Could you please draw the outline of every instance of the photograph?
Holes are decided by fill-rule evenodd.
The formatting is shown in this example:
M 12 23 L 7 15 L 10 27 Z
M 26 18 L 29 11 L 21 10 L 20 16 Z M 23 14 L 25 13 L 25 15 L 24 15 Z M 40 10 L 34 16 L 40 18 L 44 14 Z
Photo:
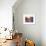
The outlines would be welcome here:
M 35 15 L 31 14 L 33 15 L 27 15 L 29 14 L 25 15 L 27 14 L 23 15 L 23 24 L 35 24 Z

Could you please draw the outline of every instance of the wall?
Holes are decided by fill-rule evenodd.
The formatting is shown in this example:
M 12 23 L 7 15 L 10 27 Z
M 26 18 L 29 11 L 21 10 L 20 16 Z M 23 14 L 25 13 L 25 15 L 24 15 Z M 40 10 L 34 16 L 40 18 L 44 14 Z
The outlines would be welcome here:
M 20 5 L 16 8 L 17 7 L 13 8 L 14 14 L 15 23 L 14 21 L 15 27 L 16 30 L 17 28 L 18 32 L 22 32 L 23 33 L 23 37 L 26 39 L 27 37 L 27 39 L 31 39 L 35 41 L 36 45 L 37 46 L 41 46 L 41 0 L 22 0 L 24 1 L 20 4 L 22 5 Z M 33 25 L 29 24 L 31 25 L 25 24 L 23 24 L 23 15 L 25 14 L 34 14 L 35 16 L 35 24 L 34 25 L 32 24 Z M 14 6 L 16 6 L 15 4 Z
M 13 4 L 17 1 L 15 0 L 0 0 L 0 27 L 6 27 L 10 29 L 12 28 L 12 8 Z
M 41 38 L 42 46 L 46 46 L 46 0 L 42 0 L 41 3 Z

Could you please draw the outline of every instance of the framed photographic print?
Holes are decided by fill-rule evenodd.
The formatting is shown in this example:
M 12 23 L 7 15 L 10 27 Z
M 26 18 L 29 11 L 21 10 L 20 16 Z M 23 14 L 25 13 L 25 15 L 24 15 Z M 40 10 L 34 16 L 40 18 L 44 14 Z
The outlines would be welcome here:
M 23 24 L 35 24 L 35 15 L 31 14 L 33 15 L 29 14 L 24 14 L 23 17 Z

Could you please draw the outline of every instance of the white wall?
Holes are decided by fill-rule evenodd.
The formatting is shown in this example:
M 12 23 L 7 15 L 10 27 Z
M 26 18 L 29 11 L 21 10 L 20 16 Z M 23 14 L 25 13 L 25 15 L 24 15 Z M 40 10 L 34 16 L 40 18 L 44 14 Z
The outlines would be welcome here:
M 46 0 L 23 0 L 23 3 L 22 1 L 21 5 L 18 6 L 16 10 L 16 5 L 14 5 L 13 9 L 14 13 L 15 17 L 14 15 L 15 19 L 14 17 L 15 21 L 15 23 L 14 21 L 15 25 L 15 29 L 19 30 L 18 31 L 23 33 L 25 38 L 28 37 L 26 38 L 35 40 L 36 44 L 36 46 L 46 46 Z M 36 23 L 33 25 L 24 25 L 23 22 L 23 14 L 35 14 L 36 19 Z M 28 35 L 27 36 L 27 34 L 28 34 Z
M 12 7 L 16 1 L 17 0 L 0 0 L 0 27 L 3 27 L 1 26 L 9 28 L 10 30 L 12 27 Z
M 42 46 L 46 46 L 46 0 L 42 0 L 41 3 L 41 41 L 42 39 L 41 43 L 42 41 Z
M 13 9 L 14 10 L 14 19 L 15 19 L 15 22 L 14 23 L 15 23 L 15 27 L 18 30 L 18 32 L 22 32 L 24 36 L 24 38 L 28 38 L 28 39 L 31 39 L 35 41 L 36 44 L 36 46 L 41 46 L 41 0 L 23 0 L 23 2 L 17 7 L 17 9 Z M 30 25 L 25 25 L 25 24 L 23 24 L 23 16 L 24 14 L 34 14 L 35 15 L 35 24 L 34 25 L 32 24 L 32 25 L 31 24 Z M 14 6 L 15 6 L 15 5 Z M 15 7 L 16 8 L 16 7 Z

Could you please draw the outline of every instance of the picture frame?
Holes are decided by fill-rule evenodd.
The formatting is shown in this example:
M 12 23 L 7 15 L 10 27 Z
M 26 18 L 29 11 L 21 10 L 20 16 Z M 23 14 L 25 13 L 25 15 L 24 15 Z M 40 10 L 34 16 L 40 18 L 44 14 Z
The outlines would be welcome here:
M 35 24 L 35 15 L 31 14 L 24 14 L 23 17 L 23 24 Z

